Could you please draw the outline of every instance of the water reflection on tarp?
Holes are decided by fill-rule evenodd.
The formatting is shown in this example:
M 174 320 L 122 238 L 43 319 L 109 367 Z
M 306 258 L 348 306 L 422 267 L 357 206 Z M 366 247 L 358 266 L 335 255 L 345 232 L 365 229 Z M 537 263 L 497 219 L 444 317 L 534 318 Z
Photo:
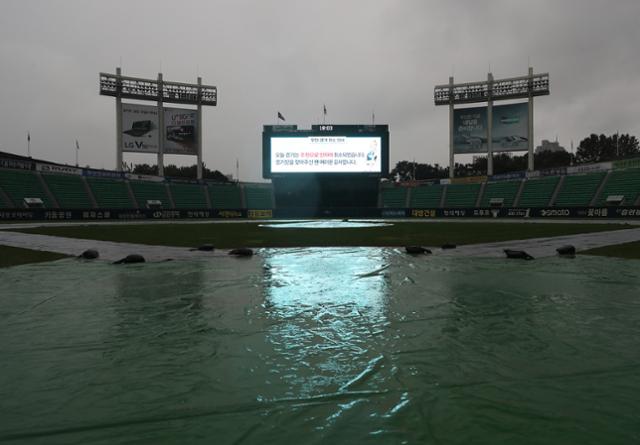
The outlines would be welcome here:
M 389 266 L 388 252 L 382 249 L 339 248 L 319 249 L 272 249 L 266 252 L 264 258 L 265 300 L 265 315 L 274 322 L 266 335 L 273 348 L 273 355 L 267 358 L 272 373 L 288 385 L 286 396 L 301 398 L 359 388 L 367 388 L 366 379 L 375 376 L 372 369 L 358 381 L 352 380 L 368 370 L 366 364 L 376 368 L 381 366 L 382 352 L 376 348 L 374 338 L 383 333 L 387 322 L 386 312 L 387 296 L 386 270 Z
M 319 220 L 317 221 L 306 221 L 284 222 L 270 223 L 260 224 L 260 227 L 265 227 L 283 229 L 322 229 L 345 228 L 381 227 L 386 226 L 392 226 L 393 223 L 382 222 L 378 221 L 352 220 Z

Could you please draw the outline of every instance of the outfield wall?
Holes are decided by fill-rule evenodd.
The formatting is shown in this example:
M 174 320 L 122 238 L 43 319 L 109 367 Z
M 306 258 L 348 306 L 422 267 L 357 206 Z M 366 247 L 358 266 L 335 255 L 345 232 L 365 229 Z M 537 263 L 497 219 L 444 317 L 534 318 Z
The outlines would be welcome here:
M 343 218 L 380 218 L 391 219 L 398 218 L 421 219 L 460 219 L 464 218 L 479 219 L 605 219 L 640 220 L 640 206 L 632 207 L 569 207 L 563 208 L 555 207 L 533 208 L 526 207 L 504 208 L 434 208 L 430 209 L 392 208 L 301 208 L 275 209 L 195 209 L 165 210 L 131 209 L 55 210 L 47 209 L 28 209 L 0 210 L 0 221 L 106 221 L 169 220 L 270 219 Z

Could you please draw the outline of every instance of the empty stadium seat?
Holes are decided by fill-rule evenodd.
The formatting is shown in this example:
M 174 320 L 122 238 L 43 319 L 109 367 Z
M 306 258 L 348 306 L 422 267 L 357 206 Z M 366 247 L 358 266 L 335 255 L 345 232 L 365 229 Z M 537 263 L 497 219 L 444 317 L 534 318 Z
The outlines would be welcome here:
M 453 207 L 466 208 L 474 207 L 480 190 L 480 184 L 449 184 L 447 186 L 446 199 L 444 207 L 453 208 Z
M 170 188 L 174 203 L 176 208 L 191 209 L 204 209 L 208 207 L 205 192 L 204 186 L 197 184 L 170 183 Z
M 240 187 L 235 184 L 209 184 L 207 188 L 211 203 L 213 209 L 238 209 L 242 208 L 241 191 Z
M 607 197 L 613 195 L 620 195 L 624 196 L 624 200 L 623 205 L 634 205 L 640 191 L 640 169 L 630 169 L 628 170 L 617 170 L 612 171 L 598 199 L 597 205 L 606 205 Z
M 54 208 L 53 204 L 41 184 L 39 179 L 34 172 L 18 170 L 0 170 L 0 186 L 8 197 L 12 200 L 16 207 L 23 207 L 24 198 L 39 198 L 43 201 L 45 208 Z
M 92 203 L 86 191 L 84 183 L 81 176 L 58 174 L 43 174 L 42 176 L 50 190 L 56 198 L 60 207 L 66 209 L 77 209 L 92 208 Z
M 393 187 L 384 187 L 381 189 L 382 197 L 382 208 L 402 208 L 406 207 L 406 203 L 407 189 L 406 187 L 395 186 Z
M 543 178 L 529 179 L 525 180 L 518 204 L 518 206 L 527 207 L 544 207 L 548 206 L 559 181 L 560 177 L 558 176 L 552 176 Z
M 247 185 L 244 187 L 246 207 L 249 209 L 273 209 L 272 198 L 272 191 L 271 187 L 257 186 L 253 186 Z
M 411 190 L 410 205 L 411 208 L 439 208 L 441 199 L 444 188 L 442 185 L 424 185 Z
M 511 207 L 521 184 L 521 181 L 504 181 L 500 182 L 487 183 L 484 190 L 483 196 L 480 203 L 480 207 L 490 207 L 491 199 L 498 198 L 503 198 L 503 207 Z
M 97 178 L 87 178 L 88 183 L 96 200 L 97 204 L 99 208 L 133 208 L 134 204 L 131 200 L 127 185 L 124 180 Z
M 575 207 L 588 206 L 595 194 L 606 173 L 601 172 L 572 176 L 566 176 L 563 184 L 554 204 L 557 207 Z
M 169 199 L 164 182 L 130 181 L 130 182 L 131 189 L 138 204 L 139 208 L 146 208 L 148 199 L 152 201 L 156 200 L 161 202 L 163 208 L 171 208 L 171 203 Z

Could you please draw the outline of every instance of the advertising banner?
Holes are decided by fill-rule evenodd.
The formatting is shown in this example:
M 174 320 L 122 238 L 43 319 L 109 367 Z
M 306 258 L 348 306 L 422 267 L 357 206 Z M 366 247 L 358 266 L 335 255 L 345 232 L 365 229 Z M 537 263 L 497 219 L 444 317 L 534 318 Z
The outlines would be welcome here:
M 157 107 L 152 106 L 122 103 L 122 143 L 123 151 L 127 152 L 148 153 L 157 153 L 159 148 L 158 113 Z
M 517 103 L 513 104 L 502 105 L 493 107 L 492 148 L 494 152 L 523 151 L 528 150 L 528 103 Z
M 197 155 L 197 110 L 172 108 L 164 108 L 164 144 L 163 153 L 168 154 Z
M 82 175 L 82 170 L 83 169 L 69 166 L 64 166 L 48 164 L 36 163 L 36 170 L 47 173 L 56 173 L 74 175 Z
M 142 181 L 155 182 L 162 182 L 165 180 L 164 177 L 155 176 L 151 175 L 139 174 L 129 173 L 125 173 L 125 178 L 129 179 L 130 180 Z
M 493 106 L 492 113 L 492 144 L 493 152 L 524 151 L 528 150 L 528 103 L 523 103 Z M 487 153 L 488 149 L 488 128 L 487 107 L 475 107 L 454 110 L 454 153 L 458 154 L 477 153 Z
M 459 177 L 450 179 L 450 183 L 453 184 L 473 184 L 485 182 L 487 181 L 487 176 L 470 176 L 468 177 Z
M 382 142 L 380 137 L 317 136 L 303 137 L 271 137 L 271 172 L 276 173 L 361 173 L 365 172 L 380 173 L 382 168 L 381 149 Z
M 486 153 L 488 149 L 487 146 L 487 107 L 472 107 L 474 108 L 454 109 L 454 153 L 458 154 L 477 153 Z
M 640 168 L 640 158 L 635 158 L 633 159 L 627 159 L 623 160 L 613 161 L 613 167 L 614 169 L 635 168 Z
M 581 174 L 607 171 L 612 169 L 613 166 L 611 162 L 603 162 L 599 163 L 571 166 L 566 168 L 567 174 L 572 175 L 577 174 Z
M 33 162 L 29 161 L 24 161 L 13 159 L 6 159 L 2 158 L 0 161 L 0 168 L 20 169 L 23 170 L 33 170 Z

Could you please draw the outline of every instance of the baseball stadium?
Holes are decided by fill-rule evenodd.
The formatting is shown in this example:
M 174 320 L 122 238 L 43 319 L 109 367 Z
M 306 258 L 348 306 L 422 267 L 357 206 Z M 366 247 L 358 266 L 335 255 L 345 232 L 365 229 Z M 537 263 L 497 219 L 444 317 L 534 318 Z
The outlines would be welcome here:
M 558 443 L 636 443 L 640 440 L 639 303 L 640 273 L 640 157 L 538 170 L 533 163 L 533 100 L 550 93 L 547 73 L 461 84 L 450 82 L 434 87 L 434 104 L 450 107 L 450 177 L 401 181 L 389 177 L 393 135 L 389 124 L 263 125 L 261 148 L 263 182 L 215 181 L 202 178 L 202 106 L 217 106 L 217 87 L 125 76 L 119 70 L 99 75 L 100 94 L 116 101 L 116 169 L 108 170 L 62 164 L 6 152 L 0 152 L 0 399 L 0 442 L 13 444 L 306 443 Z M 197 155 L 197 175 L 188 179 L 163 175 L 163 154 Z M 489 156 L 486 175 L 454 177 L 454 155 L 473 153 Z M 493 174 L 493 152 L 528 151 L 527 170 Z M 134 173 L 123 168 L 123 154 L 136 151 L 158 155 L 158 175 Z M 165 108 L 166 104 L 187 104 L 193 108 Z M 156 102 L 145 106 L 130 100 Z

